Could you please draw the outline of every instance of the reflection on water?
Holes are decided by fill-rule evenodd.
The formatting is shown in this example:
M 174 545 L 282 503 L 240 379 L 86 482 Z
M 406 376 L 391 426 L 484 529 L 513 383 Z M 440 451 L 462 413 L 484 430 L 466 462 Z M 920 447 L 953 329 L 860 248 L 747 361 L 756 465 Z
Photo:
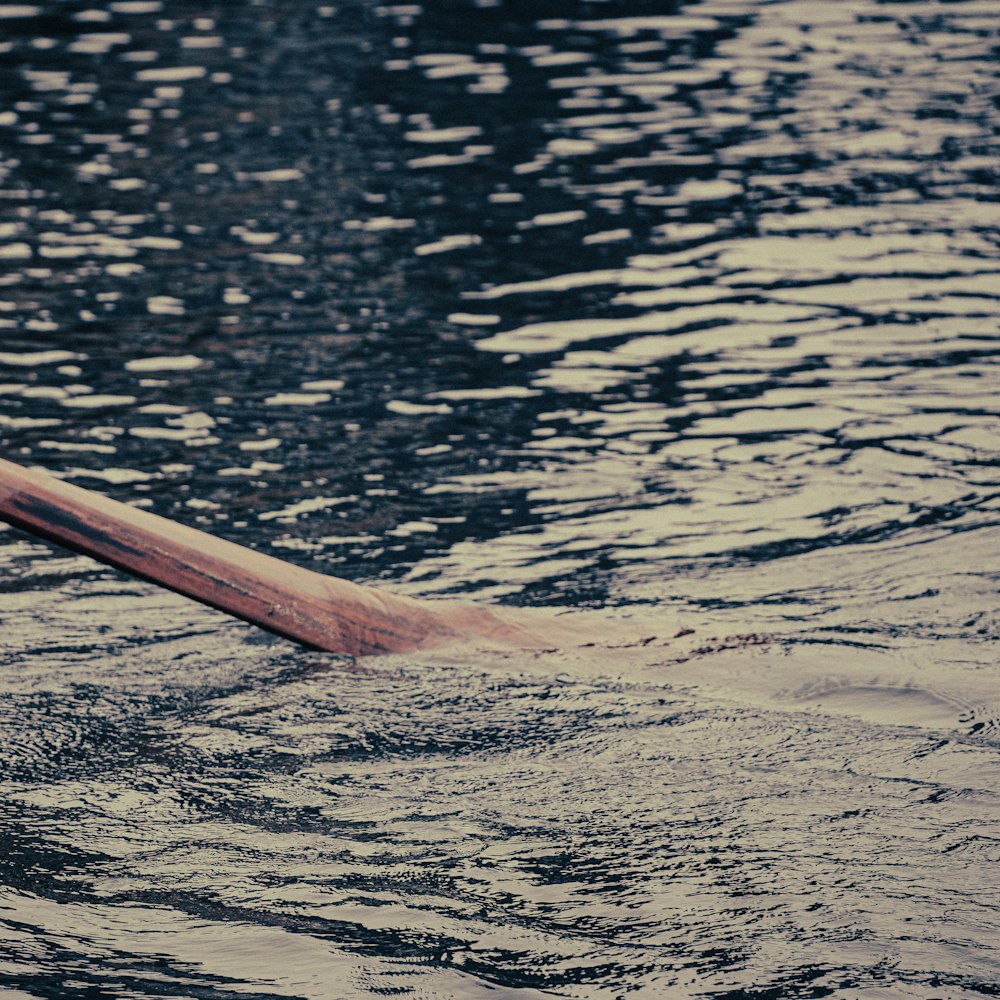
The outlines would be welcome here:
M 0 447 L 5 455 L 310 566 L 418 594 L 459 593 L 526 604 L 589 607 L 651 636 L 695 629 L 685 643 L 503 660 L 472 650 L 464 662 L 350 664 L 308 654 L 8 530 L 0 533 L 0 839 L 0 982 L 15 996 L 458 996 L 965 997 L 1000 993 L 996 900 L 999 685 L 996 678 L 997 424 L 997 10 L 984 0 L 660 4 L 561 0 L 415 4 L 52 0 L 0 6 Z M 725 637 L 745 632 L 771 639 L 737 650 Z

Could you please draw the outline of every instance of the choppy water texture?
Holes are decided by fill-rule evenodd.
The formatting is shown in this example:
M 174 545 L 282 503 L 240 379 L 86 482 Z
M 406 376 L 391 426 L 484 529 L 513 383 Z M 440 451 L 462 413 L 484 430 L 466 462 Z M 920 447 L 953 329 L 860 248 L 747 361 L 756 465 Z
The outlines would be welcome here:
M 997 672 L 998 440 L 998 8 L 987 0 L 893 2 L 462 0 L 390 5 L 314 0 L 53 0 L 0 7 L 0 453 L 315 568 L 413 593 L 578 609 L 656 641 L 583 659 L 569 652 L 347 662 L 310 653 L 13 532 L 0 532 L 0 978 L 10 997 L 471 997 L 958 998 L 1000 995 L 1000 683 Z

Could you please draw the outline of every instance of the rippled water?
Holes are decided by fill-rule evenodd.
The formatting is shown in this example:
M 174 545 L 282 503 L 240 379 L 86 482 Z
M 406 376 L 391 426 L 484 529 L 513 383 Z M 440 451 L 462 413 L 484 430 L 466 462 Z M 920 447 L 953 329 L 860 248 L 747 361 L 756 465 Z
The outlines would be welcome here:
M 12 531 L 0 530 L 0 985 L 13 997 L 480 997 L 951 998 L 1000 995 L 1000 713 L 998 575 L 998 10 L 992 2 L 534 0 L 377 4 L 304 0 L 55 0 L 0 9 L 0 453 L 305 565 L 405 592 L 581 609 L 649 644 L 590 653 L 346 661 L 312 654 Z

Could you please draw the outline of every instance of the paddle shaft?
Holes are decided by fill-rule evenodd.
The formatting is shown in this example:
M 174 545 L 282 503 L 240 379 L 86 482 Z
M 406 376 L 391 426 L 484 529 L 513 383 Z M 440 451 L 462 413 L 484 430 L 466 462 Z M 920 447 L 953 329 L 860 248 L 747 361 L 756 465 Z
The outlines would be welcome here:
M 182 594 L 312 648 L 350 655 L 411 651 L 471 635 L 518 641 L 528 635 L 490 609 L 450 602 L 421 601 L 384 592 L 314 572 L 67 483 L 46 474 L 0 459 L 0 520 Z

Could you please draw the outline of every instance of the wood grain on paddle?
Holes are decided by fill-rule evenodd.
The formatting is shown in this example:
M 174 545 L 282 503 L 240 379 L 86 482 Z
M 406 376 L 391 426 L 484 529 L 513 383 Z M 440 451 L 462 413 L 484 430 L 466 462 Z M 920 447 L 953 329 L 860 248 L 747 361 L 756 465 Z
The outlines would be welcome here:
M 46 474 L 0 459 L 0 520 L 175 591 L 305 645 L 322 650 L 350 655 L 405 652 L 467 640 L 484 640 L 527 647 L 545 645 L 543 640 L 499 611 L 460 602 L 418 600 L 376 590 L 302 568 L 64 482 Z

